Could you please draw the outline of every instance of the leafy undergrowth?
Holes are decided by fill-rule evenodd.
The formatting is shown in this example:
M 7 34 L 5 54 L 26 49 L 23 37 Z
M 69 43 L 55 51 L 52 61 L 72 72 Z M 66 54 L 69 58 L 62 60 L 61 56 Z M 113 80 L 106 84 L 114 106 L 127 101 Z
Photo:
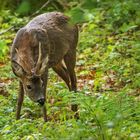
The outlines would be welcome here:
M 29 140 L 36 139 L 51 139 L 55 140 L 60 139 L 78 140 L 83 139 L 118 139 L 135 139 L 140 138 L 140 104 L 139 99 L 133 96 L 128 94 L 127 90 L 116 91 L 112 91 L 92 92 L 88 87 L 79 91 L 76 95 L 69 92 L 61 81 L 59 82 L 55 77 L 52 71 L 50 71 L 50 77 L 48 87 L 47 97 L 48 101 L 46 105 L 48 110 L 49 121 L 44 124 L 40 108 L 38 105 L 32 102 L 27 98 L 25 99 L 22 111 L 21 119 L 17 121 L 15 119 L 15 108 L 16 104 L 17 92 L 17 81 L 14 76 L 11 72 L 7 76 L 7 71 L 10 71 L 9 67 L 6 64 L 3 70 L 1 69 L 0 73 L 3 73 L 3 78 L 1 79 L 4 85 L 5 89 L 4 88 L 5 95 L 0 95 L 0 106 L 1 104 L 0 113 L 0 139 L 5 140 L 16 140 L 20 139 L 24 140 L 29 139 Z M 72 103 L 77 103 L 79 106 L 79 115 L 80 119 L 76 120 L 72 117 L 74 113 L 71 111 L 69 105 Z
M 77 55 L 77 64 L 76 66 L 78 91 L 77 94 L 68 91 L 67 87 L 65 85 L 56 75 L 51 69 L 49 72 L 49 81 L 47 91 L 47 112 L 49 120 L 48 122 L 44 123 L 40 107 L 36 104 L 32 102 L 26 96 L 25 98 L 21 114 L 21 119 L 17 121 L 15 118 L 16 105 L 18 88 L 18 82 L 11 70 L 9 59 L 9 50 L 8 46 L 10 46 L 18 27 L 0 36 L 0 52 L 0 107 L 0 139 L 3 140 L 58 140 L 104 140 L 129 140 L 133 139 L 135 140 L 140 139 L 140 96 L 139 98 L 140 90 L 140 72 L 139 56 L 140 48 L 139 49 L 140 43 L 139 39 L 140 35 L 138 19 L 130 19 L 129 8 L 125 11 L 119 11 L 117 8 L 123 9 L 121 6 L 128 6 L 127 3 L 121 4 L 113 4 L 115 10 L 109 9 L 110 10 L 100 8 L 89 12 L 92 12 L 94 18 L 88 22 L 84 23 L 80 26 L 80 37 Z M 16 22 L 19 27 L 27 20 L 18 18 L 14 16 L 3 17 L 5 21 L 2 25 L 3 31 Z M 70 109 L 70 105 L 75 103 L 78 104 L 79 119 L 77 120 L 73 118 L 74 114 Z M 136 3 L 131 3 L 132 6 L 137 7 Z M 77 13 L 79 9 L 75 9 Z M 125 16 L 126 12 L 129 16 Z M 11 13 L 4 13 L 8 15 Z

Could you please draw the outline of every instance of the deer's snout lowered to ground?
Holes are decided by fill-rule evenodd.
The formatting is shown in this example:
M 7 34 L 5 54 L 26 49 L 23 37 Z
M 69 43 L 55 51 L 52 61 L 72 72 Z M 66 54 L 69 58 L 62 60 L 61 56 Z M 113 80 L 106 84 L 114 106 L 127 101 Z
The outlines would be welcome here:
M 69 24 L 69 18 L 61 13 L 57 12 L 53 12 L 49 13 L 46 13 L 38 16 L 29 22 L 26 26 L 22 28 L 18 31 L 13 43 L 11 50 L 11 58 L 12 68 L 14 73 L 19 79 L 20 90 L 19 92 L 17 106 L 16 119 L 20 119 L 20 113 L 25 93 L 32 101 L 37 102 L 41 105 L 43 110 L 44 120 L 47 121 L 46 109 L 45 105 L 46 97 L 46 89 L 48 77 L 48 69 L 51 68 L 64 80 L 70 91 L 75 91 L 75 93 L 77 89 L 76 84 L 76 75 L 74 70 L 76 61 L 76 48 L 78 40 L 78 29 L 76 25 Z M 77 112 L 77 105 L 72 105 L 72 110 Z

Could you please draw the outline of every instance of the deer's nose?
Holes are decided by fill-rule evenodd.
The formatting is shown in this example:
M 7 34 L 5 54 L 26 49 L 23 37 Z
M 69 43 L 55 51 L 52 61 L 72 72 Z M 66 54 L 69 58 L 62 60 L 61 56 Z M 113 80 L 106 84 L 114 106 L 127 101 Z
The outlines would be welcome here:
M 42 99 L 37 100 L 38 103 L 42 106 L 43 106 L 45 102 L 45 98 L 40 98 Z

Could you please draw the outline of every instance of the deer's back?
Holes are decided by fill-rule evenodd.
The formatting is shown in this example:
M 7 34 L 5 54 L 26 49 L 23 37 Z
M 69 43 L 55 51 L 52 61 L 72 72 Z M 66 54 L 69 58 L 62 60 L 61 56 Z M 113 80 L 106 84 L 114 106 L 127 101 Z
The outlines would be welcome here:
M 38 43 L 41 42 L 42 46 L 43 57 L 45 58 L 46 55 L 49 54 L 49 63 L 50 67 L 51 67 L 59 62 L 70 49 L 75 49 L 76 45 L 72 45 L 75 44 L 77 44 L 78 36 L 78 32 L 77 27 L 69 24 L 69 18 L 61 13 L 59 12 L 53 12 L 49 13 L 46 13 L 38 16 L 34 18 L 22 29 L 21 29 L 17 35 L 13 44 L 12 53 L 12 55 L 15 55 L 16 52 L 15 52 L 14 48 L 18 47 L 20 49 L 25 51 L 21 54 L 28 54 L 30 55 L 26 56 L 26 62 L 29 61 L 31 62 L 31 60 L 27 60 L 33 58 L 32 62 L 33 61 L 37 61 L 38 55 Z M 23 32 L 25 32 L 29 33 L 28 38 L 27 36 L 23 44 L 23 42 L 21 38 L 23 38 L 22 30 L 24 31 Z M 25 43 L 27 42 L 31 43 L 29 44 Z M 30 50 L 30 54 L 29 52 L 28 50 Z

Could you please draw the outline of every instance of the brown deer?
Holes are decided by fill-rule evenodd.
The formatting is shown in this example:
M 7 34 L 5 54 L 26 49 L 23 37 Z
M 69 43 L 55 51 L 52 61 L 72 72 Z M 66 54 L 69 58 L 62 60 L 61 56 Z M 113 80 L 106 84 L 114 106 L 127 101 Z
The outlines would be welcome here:
M 20 89 L 18 97 L 17 106 L 16 119 L 20 119 L 20 112 L 24 97 L 24 93 L 33 101 L 39 103 L 42 107 L 43 112 L 44 120 L 47 121 L 47 114 L 45 105 L 46 97 L 46 91 L 48 76 L 48 69 L 51 68 L 64 80 L 70 91 L 76 92 L 77 89 L 76 84 L 76 75 L 74 70 L 76 61 L 76 48 L 78 40 L 78 29 L 76 25 L 70 25 L 68 17 L 59 12 L 51 12 L 49 13 L 41 14 L 30 21 L 26 26 L 22 28 L 18 31 L 13 43 L 11 50 L 11 57 L 12 69 L 14 73 L 19 79 L 19 83 Z M 77 105 L 72 105 L 71 107 L 73 111 L 77 112 Z

